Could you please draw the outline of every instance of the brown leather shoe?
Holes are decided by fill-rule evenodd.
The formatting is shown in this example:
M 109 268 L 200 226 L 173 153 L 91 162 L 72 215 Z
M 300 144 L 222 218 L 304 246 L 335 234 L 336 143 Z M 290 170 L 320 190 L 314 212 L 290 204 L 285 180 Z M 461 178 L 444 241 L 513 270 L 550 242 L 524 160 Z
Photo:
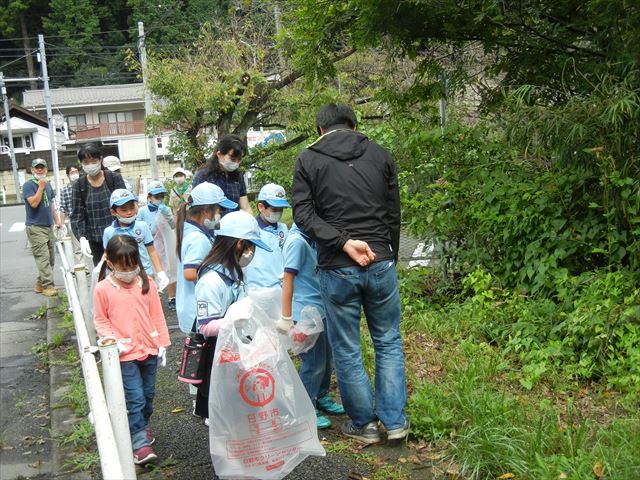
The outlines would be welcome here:
M 35 286 L 34 284 L 34 289 L 35 293 L 43 293 L 43 288 L 39 281 L 36 281 Z
M 42 290 L 43 295 L 50 297 L 56 296 L 58 293 L 57 289 L 53 287 L 47 287 Z

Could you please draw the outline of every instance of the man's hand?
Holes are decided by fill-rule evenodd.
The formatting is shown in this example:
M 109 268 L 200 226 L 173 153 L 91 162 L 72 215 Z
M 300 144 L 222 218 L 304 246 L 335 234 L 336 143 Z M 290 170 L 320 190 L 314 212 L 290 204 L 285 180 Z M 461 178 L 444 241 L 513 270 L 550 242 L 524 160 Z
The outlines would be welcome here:
M 47 181 L 45 177 L 44 179 L 40 179 L 38 182 L 38 188 L 40 189 L 44 189 L 46 187 L 47 183 Z
M 359 240 L 354 240 L 350 239 L 343 245 L 343 251 L 353 260 L 362 267 L 368 266 L 375 258 L 375 253 L 370 248 L 366 242 Z
M 89 258 L 93 258 L 93 254 L 92 254 L 89 242 L 85 237 L 81 237 L 79 240 L 81 252 L 84 255 Z

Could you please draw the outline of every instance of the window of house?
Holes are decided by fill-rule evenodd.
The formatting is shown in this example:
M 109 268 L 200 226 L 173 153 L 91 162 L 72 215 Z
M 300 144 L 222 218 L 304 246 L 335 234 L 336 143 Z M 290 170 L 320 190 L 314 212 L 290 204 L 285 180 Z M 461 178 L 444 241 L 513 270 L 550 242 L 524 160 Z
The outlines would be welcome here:
M 163 144 L 162 137 L 158 137 L 157 136 L 156 141 L 157 148 L 161 149 L 163 148 Z
M 14 149 L 24 148 L 23 147 L 23 137 L 13 137 L 13 143 Z M 3 144 L 7 147 L 9 147 L 9 138 L 7 137 L 2 137 Z
M 70 129 L 74 129 L 77 127 L 82 126 L 86 126 L 86 115 L 84 114 L 78 114 L 76 115 L 69 115 L 66 117 L 67 123 Z
M 106 123 L 118 123 L 129 122 L 133 121 L 133 112 L 130 111 L 126 112 L 111 112 L 99 113 L 99 121 L 101 124 Z
M 30 149 L 34 148 L 33 147 L 33 144 L 31 134 L 28 134 L 23 137 L 24 139 L 24 144 L 25 148 Z

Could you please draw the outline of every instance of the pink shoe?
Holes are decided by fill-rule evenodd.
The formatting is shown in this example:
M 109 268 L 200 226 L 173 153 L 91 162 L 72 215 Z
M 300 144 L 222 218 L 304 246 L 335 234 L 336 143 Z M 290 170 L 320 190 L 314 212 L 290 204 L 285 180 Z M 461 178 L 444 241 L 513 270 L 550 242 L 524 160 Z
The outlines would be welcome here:
M 146 438 L 150 447 L 152 445 L 154 444 L 156 440 L 154 436 L 151 428 L 148 424 L 145 428 L 146 434 Z
M 137 465 L 143 465 L 155 461 L 158 457 L 153 451 L 151 447 L 146 445 L 134 451 L 133 454 L 134 463 Z

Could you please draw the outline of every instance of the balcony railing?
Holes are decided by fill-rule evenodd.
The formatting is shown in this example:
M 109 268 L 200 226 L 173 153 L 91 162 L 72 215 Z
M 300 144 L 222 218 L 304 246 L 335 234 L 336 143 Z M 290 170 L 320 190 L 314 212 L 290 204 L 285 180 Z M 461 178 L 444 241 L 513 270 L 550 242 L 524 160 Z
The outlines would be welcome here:
M 144 134 L 144 120 L 137 120 L 135 121 L 93 124 L 80 126 L 75 126 L 75 140 L 85 140 L 103 138 L 124 136 L 127 135 Z

